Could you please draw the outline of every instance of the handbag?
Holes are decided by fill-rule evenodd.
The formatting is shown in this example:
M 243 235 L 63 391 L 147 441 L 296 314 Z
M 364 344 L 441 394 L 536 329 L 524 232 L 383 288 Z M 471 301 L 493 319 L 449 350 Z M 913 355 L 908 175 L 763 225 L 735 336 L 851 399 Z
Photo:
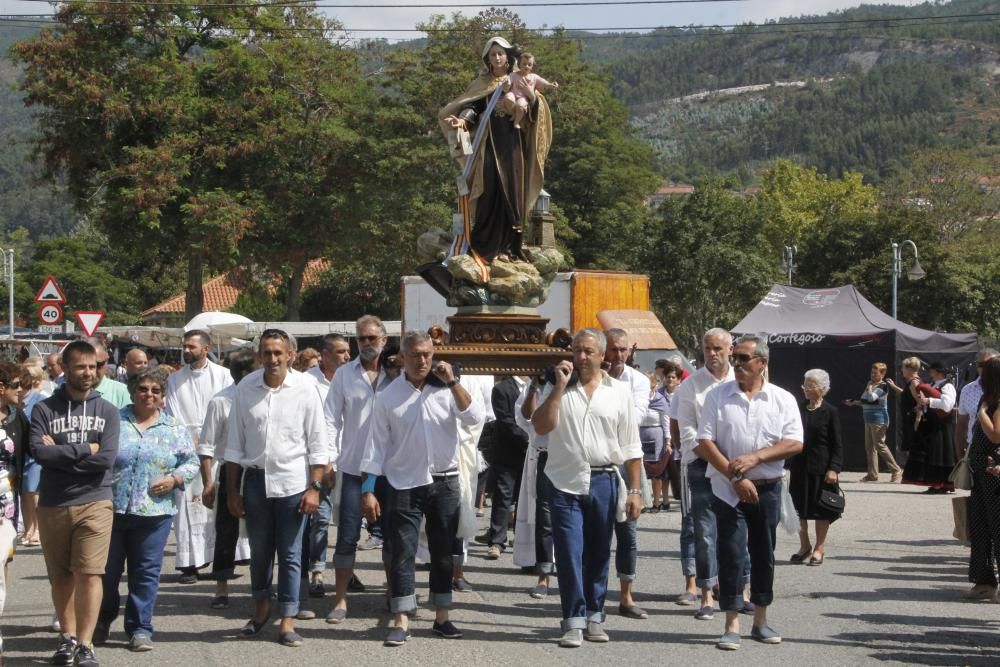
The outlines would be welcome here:
M 826 511 L 837 514 L 843 514 L 845 507 L 845 496 L 843 491 L 838 484 L 826 484 L 822 489 L 817 503 L 818 507 Z
M 952 502 L 954 525 L 953 536 L 960 541 L 965 542 L 969 542 L 969 496 L 961 496 L 952 498 Z
M 954 467 L 948 478 L 954 485 L 956 489 L 967 490 L 971 490 L 973 483 L 971 471 L 967 456 L 964 456 Z

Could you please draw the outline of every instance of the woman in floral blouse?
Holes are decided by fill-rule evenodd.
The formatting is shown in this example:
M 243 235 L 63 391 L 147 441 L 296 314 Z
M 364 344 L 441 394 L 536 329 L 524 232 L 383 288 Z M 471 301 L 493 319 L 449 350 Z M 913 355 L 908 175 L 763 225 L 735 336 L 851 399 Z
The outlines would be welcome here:
M 106 642 L 112 622 L 118 617 L 120 605 L 119 584 L 126 561 L 129 569 L 128 596 L 125 612 L 124 629 L 129 638 L 129 649 L 135 651 L 152 650 L 152 619 L 165 547 L 176 510 L 174 489 L 181 489 L 195 477 L 198 471 L 198 460 L 188 431 L 172 417 L 160 411 L 167 376 L 158 370 L 148 370 L 130 378 L 127 384 L 134 404 L 121 409 L 121 431 L 118 454 L 112 477 L 113 500 L 115 513 L 108 561 L 103 581 L 104 596 L 94 637 L 95 644 Z

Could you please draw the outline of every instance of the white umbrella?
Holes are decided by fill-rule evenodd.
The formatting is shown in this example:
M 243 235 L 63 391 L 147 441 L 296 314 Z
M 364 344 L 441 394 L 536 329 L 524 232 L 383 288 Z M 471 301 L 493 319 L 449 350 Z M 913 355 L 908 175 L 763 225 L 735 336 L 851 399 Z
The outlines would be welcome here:
M 252 323 L 252 320 L 241 315 L 234 313 L 214 311 L 200 313 L 190 320 L 184 327 L 185 332 L 195 329 L 208 330 L 215 326 L 225 324 L 233 324 Z

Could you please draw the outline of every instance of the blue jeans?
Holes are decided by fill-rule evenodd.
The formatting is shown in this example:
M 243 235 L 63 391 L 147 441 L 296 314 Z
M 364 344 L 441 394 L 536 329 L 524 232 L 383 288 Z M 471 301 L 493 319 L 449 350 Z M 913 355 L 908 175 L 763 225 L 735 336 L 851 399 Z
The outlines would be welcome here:
M 696 557 L 694 524 L 690 513 L 682 513 L 682 517 L 680 535 L 680 558 L 684 577 L 692 576 L 696 576 Z
M 557 574 L 563 619 L 561 625 L 563 631 L 585 628 L 587 621 L 603 622 L 611 548 L 611 538 L 614 530 L 618 491 L 618 476 L 615 472 L 593 471 L 588 495 L 577 495 L 564 492 L 550 484 L 550 505 Z
M 636 520 L 628 520 L 624 522 L 616 522 L 615 529 L 616 543 L 615 560 L 618 579 L 623 582 L 634 580 L 636 576 L 638 552 L 637 545 L 637 527 Z M 628 479 L 624 466 L 621 466 L 621 473 L 624 479 Z
M 712 506 L 714 498 L 710 480 L 706 478 L 707 462 L 700 458 L 688 464 L 688 486 L 691 498 L 690 507 L 690 515 L 694 531 L 697 586 L 702 589 L 710 588 L 718 583 L 717 536 L 716 518 Z
M 415 559 L 422 516 L 426 520 L 425 527 L 430 555 L 429 602 L 436 608 L 448 608 L 452 606 L 453 551 L 458 527 L 460 507 L 460 483 L 457 475 L 447 477 L 435 476 L 431 484 L 404 490 L 389 488 L 384 516 L 389 549 L 383 549 L 383 557 L 389 577 L 390 593 L 390 612 L 395 613 L 407 612 L 416 608 L 415 584 Z
M 719 561 L 720 609 L 727 611 L 737 611 L 743 608 L 741 582 L 749 552 L 750 578 L 750 601 L 758 606 L 767 607 L 773 602 L 774 558 L 773 550 L 776 538 L 776 528 L 780 520 L 781 500 L 781 481 L 756 486 L 759 499 L 757 504 L 738 503 L 735 508 L 716 497 L 714 507 L 718 523 L 719 549 Z
M 128 595 L 125 609 L 124 628 L 126 635 L 130 638 L 137 633 L 153 637 L 152 617 L 157 596 L 164 551 L 174 519 L 172 515 L 154 516 L 150 517 L 116 513 L 114 517 L 107 564 L 103 580 L 103 598 L 99 613 L 99 621 L 109 627 L 119 615 L 120 605 L 119 584 L 127 561 L 128 567 Z
M 328 546 L 328 534 L 332 513 L 331 490 L 324 486 L 320 491 L 319 503 L 315 513 L 307 517 L 306 528 L 303 532 L 302 562 L 303 576 L 309 573 L 324 573 L 326 569 L 326 558 Z
M 337 537 L 333 562 L 334 569 L 354 569 L 358 543 L 360 538 L 362 514 L 361 505 L 361 476 L 347 473 L 342 473 L 340 494 L 341 498 L 339 510 Z
M 386 501 L 389 485 L 384 476 L 380 476 L 376 478 L 375 491 L 375 495 L 380 507 L 384 506 Z M 380 514 L 377 520 L 372 524 L 368 524 L 367 528 L 370 536 L 384 541 L 383 522 L 383 515 Z
M 302 551 L 302 539 L 307 517 L 298 511 L 303 493 L 278 498 L 266 498 L 265 475 L 263 470 L 248 468 L 245 473 L 243 494 L 246 514 L 246 528 L 251 550 L 250 566 L 252 598 L 257 601 L 269 600 L 271 596 L 273 571 L 276 551 L 278 568 L 278 611 L 280 617 L 293 617 L 298 613 Z

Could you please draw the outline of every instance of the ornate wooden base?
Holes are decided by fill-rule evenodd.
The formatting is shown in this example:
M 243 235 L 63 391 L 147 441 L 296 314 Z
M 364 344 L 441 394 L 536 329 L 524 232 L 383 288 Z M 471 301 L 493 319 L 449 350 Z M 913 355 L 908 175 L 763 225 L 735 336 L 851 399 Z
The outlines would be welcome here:
M 536 315 L 524 314 L 478 313 L 457 315 L 448 318 L 449 330 L 449 345 L 435 347 L 435 357 L 451 362 L 461 362 L 463 373 L 471 374 L 508 375 L 541 375 L 551 366 L 559 361 L 572 358 L 570 350 L 545 346 L 545 327 L 549 320 Z

